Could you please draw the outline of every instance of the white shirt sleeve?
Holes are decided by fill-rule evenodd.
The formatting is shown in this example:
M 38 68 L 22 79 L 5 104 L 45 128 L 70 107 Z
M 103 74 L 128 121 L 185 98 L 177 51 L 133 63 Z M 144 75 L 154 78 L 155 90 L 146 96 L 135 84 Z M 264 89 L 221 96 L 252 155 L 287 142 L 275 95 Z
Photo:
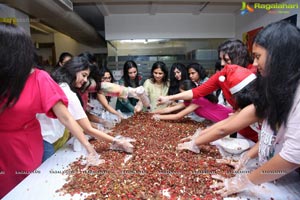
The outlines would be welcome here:
M 300 139 L 300 125 L 299 127 L 300 121 L 300 87 L 298 87 L 294 100 L 294 103 L 288 118 L 287 124 L 286 128 L 283 128 L 282 131 L 280 130 L 281 133 L 278 133 L 278 136 L 282 135 L 283 142 L 282 144 L 282 148 L 280 151 L 279 155 L 284 159 L 288 161 L 293 163 L 300 164 L 300 147 L 299 143 Z
M 68 109 L 71 114 L 75 120 L 84 119 L 82 118 L 87 118 L 87 116 L 76 94 L 72 91 L 67 83 L 61 83 L 60 86 L 64 92 L 68 99 Z
M 59 120 L 47 117 L 45 114 L 37 114 L 37 119 L 39 120 L 41 127 L 42 135 L 44 140 L 50 143 L 53 143 L 63 136 L 65 128 L 63 124 L 61 124 Z M 60 86 L 64 92 L 68 99 L 68 109 L 71 114 L 75 120 L 84 119 L 82 118 L 87 118 L 87 116 L 76 94 L 72 91 L 67 83 L 61 83 Z

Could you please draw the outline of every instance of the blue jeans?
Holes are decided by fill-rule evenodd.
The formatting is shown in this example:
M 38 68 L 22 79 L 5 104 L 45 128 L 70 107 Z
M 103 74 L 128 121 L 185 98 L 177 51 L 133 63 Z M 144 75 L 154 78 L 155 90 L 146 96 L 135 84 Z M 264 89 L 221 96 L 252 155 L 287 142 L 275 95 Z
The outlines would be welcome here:
M 43 139 L 44 147 L 44 151 L 42 161 L 43 162 L 46 160 L 55 153 L 55 151 L 53 146 L 54 145 L 50 143 L 44 140 Z

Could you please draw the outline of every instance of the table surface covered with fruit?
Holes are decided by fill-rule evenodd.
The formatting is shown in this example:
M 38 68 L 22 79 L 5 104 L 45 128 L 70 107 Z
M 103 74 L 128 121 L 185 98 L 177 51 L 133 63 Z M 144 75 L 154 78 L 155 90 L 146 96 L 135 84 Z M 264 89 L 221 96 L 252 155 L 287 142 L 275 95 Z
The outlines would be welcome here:
M 95 146 L 97 151 L 106 162 L 98 166 L 92 166 L 85 170 L 83 152 L 74 152 L 69 142 L 54 155 L 43 163 L 38 169 L 33 172 L 4 198 L 4 200 L 15 199 L 55 199 L 154 199 L 222 199 L 208 187 L 214 182 L 210 174 L 219 174 L 227 177 L 234 176 L 233 169 L 226 165 L 217 163 L 214 159 L 222 157 L 217 147 L 209 145 L 203 146 L 199 155 L 188 151 L 176 151 L 179 140 L 193 134 L 197 128 L 203 128 L 210 124 L 206 121 L 198 122 L 187 119 L 176 121 L 153 121 L 148 113 L 135 115 L 121 122 L 112 131 L 113 136 L 118 134 L 136 139 L 134 153 L 129 154 L 109 150 L 109 144 L 99 141 L 91 141 Z M 276 184 L 272 183 L 263 184 L 245 192 L 226 198 L 230 199 L 294 199 L 300 196 L 300 177 L 298 173 L 293 173 L 281 179 Z

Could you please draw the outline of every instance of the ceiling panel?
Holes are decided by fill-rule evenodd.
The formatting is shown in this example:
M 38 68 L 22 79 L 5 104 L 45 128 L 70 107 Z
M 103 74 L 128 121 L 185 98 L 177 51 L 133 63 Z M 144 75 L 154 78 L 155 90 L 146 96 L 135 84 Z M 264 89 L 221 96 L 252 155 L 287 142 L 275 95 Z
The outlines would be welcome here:
M 1 0 L 2 3 L 5 3 L 22 11 L 34 18 L 41 19 L 41 22 L 79 41 L 93 46 L 97 40 L 101 45 L 105 44 L 104 38 L 105 32 L 104 16 L 126 14 L 140 14 L 153 15 L 173 13 L 189 13 L 192 15 L 197 15 L 201 13 L 210 13 L 214 14 L 219 13 L 238 13 L 241 7 L 241 0 L 212 0 L 208 1 L 200 0 L 190 0 L 186 1 L 174 0 L 154 0 L 150 1 L 140 0 L 70 0 L 73 4 L 74 12 L 65 10 L 57 4 L 57 0 Z M 264 0 L 260 0 L 259 2 L 271 3 L 274 1 Z M 248 0 L 247 3 L 258 2 L 254 0 Z M 283 2 L 283 0 L 277 0 L 276 3 Z

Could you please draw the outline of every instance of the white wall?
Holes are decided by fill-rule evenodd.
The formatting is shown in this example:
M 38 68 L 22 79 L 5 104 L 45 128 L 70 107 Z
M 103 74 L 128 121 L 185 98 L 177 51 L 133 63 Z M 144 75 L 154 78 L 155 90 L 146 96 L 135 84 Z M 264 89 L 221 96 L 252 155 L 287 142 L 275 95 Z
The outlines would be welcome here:
M 76 41 L 71 38 L 70 37 L 60 33 L 54 33 L 54 41 L 55 45 L 56 57 L 58 59 L 60 54 L 63 52 L 68 52 L 74 55 L 76 55 L 78 53 L 79 49 L 79 47 Z
M 56 58 L 58 59 L 60 54 L 63 52 L 68 52 L 72 54 L 73 55 L 77 55 L 85 51 L 88 51 L 92 53 L 98 53 L 102 54 L 103 53 L 107 53 L 107 49 L 105 48 L 100 48 L 102 49 L 96 48 L 92 48 L 85 45 L 79 43 L 70 37 L 58 32 L 59 33 L 54 33 L 54 39 L 56 54 Z
M 114 15 L 105 17 L 105 34 L 106 40 L 135 39 L 143 39 L 158 38 L 162 39 L 183 38 L 185 39 L 190 38 L 231 38 L 235 36 L 235 16 L 230 14 L 202 14 L 198 15 L 186 14 L 158 14 L 153 16 L 146 14 L 134 14 L 130 15 Z
M 8 6 L 4 4 L 0 4 L 0 18 L 16 18 L 17 21 L 17 25 L 25 29 L 25 31 L 29 34 L 30 34 L 29 17 L 25 14 Z
M 39 34 L 35 33 L 31 35 L 31 37 L 34 43 L 53 43 L 54 41 L 54 35 L 52 33 L 46 34 Z
M 242 34 L 244 33 L 262 26 L 265 26 L 273 22 L 275 22 L 291 16 L 297 14 L 297 25 L 299 28 L 300 20 L 300 10 L 299 8 L 297 9 L 289 9 L 289 14 L 270 14 L 265 10 L 260 10 L 256 9 L 253 13 L 247 13 L 247 14 L 243 16 L 238 13 L 236 16 L 236 36 L 238 39 L 242 39 Z M 295 0 L 289 0 L 282 3 L 293 3 L 298 2 L 300 7 L 300 2 Z

